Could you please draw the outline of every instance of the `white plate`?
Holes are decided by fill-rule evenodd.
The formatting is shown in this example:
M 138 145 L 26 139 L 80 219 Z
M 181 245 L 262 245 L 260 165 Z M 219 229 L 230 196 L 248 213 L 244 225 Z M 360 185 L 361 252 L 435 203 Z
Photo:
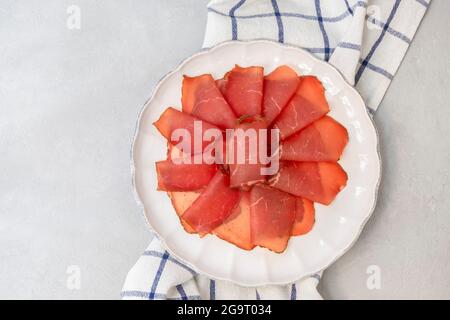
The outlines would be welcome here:
M 196 54 L 187 59 L 175 70 L 164 77 L 157 86 L 152 97 L 146 104 L 139 118 L 132 150 L 132 170 L 134 185 L 138 201 L 144 212 L 151 229 L 157 234 L 171 254 L 195 270 L 216 279 L 228 280 L 246 286 L 289 283 L 324 269 L 347 251 L 358 237 L 375 206 L 381 170 L 376 130 L 360 95 L 347 83 L 336 69 L 301 49 L 265 40 L 247 42 L 234 41 L 223 43 L 211 49 Z M 349 176 L 347 185 L 330 206 L 316 205 L 316 223 L 311 232 L 304 236 L 292 237 L 285 252 L 280 255 L 260 247 L 248 252 L 211 235 L 201 239 L 184 231 L 166 193 L 156 191 L 157 185 L 155 162 L 166 158 L 166 141 L 152 125 L 169 105 L 181 108 L 181 87 L 183 74 L 193 76 L 211 72 L 214 78 L 219 78 L 236 64 L 243 66 L 264 66 L 266 75 L 280 65 L 288 65 L 302 75 L 312 74 L 318 77 L 326 87 L 326 94 L 331 110 L 330 114 L 348 129 L 349 141 L 340 163 Z

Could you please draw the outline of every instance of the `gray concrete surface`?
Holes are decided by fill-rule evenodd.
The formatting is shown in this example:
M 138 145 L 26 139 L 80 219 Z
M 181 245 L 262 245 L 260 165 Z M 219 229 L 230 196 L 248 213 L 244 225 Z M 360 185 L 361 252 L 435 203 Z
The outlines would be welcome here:
M 2 0 L 0 7 L 0 298 L 118 298 L 125 274 L 151 239 L 133 197 L 130 183 L 129 152 L 137 115 L 159 78 L 201 47 L 206 18 L 206 0 L 164 1 L 24 1 Z M 412 45 L 375 118 L 380 132 L 384 169 L 378 207 L 355 247 L 325 272 L 319 288 L 325 298 L 336 299 L 401 298 L 450 298 L 450 125 L 449 34 L 449 1 L 434 0 Z M 71 3 L 81 7 L 81 30 L 66 29 L 67 8 Z M 377 265 L 382 273 L 380 290 L 369 290 L 367 286 L 367 267 Z M 77 291 L 67 288 L 68 266 L 77 265 L 81 272 L 81 287 Z

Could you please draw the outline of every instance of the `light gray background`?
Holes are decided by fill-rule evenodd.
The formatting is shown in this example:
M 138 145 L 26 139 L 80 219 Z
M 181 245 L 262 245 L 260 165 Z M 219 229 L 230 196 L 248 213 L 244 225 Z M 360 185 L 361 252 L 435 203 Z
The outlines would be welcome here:
M 151 238 L 133 198 L 130 179 L 129 152 L 137 115 L 159 78 L 201 47 L 206 18 L 206 0 L 122 1 L 55 0 L 37 1 L 0 0 L 0 298 L 118 298 L 125 275 Z M 410 49 L 375 118 L 380 134 L 384 171 L 377 209 L 354 248 L 326 271 L 319 287 L 325 298 L 339 299 L 394 298 L 450 298 L 450 140 L 449 13 L 450 3 L 444 0 L 434 0 Z M 66 29 L 68 4 L 78 4 L 82 11 L 81 31 Z M 81 267 L 81 290 L 70 290 L 66 288 L 67 269 L 71 264 Z M 372 264 L 381 268 L 381 290 L 368 290 L 366 270 Z

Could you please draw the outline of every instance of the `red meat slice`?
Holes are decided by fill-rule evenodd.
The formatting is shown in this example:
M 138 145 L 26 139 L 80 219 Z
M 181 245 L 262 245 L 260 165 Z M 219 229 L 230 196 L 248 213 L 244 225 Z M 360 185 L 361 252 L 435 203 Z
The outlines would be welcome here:
M 217 172 L 208 185 L 201 194 L 183 214 L 182 219 L 188 223 L 197 233 L 207 233 L 219 226 L 229 217 L 239 201 L 240 194 L 239 191 L 234 190 L 229 187 L 229 177 L 218 170 Z
M 250 192 L 242 191 L 240 200 L 239 204 L 233 211 L 229 218 L 220 226 L 213 230 L 213 234 L 224 240 L 233 244 L 245 250 L 251 250 L 256 246 L 251 242 L 250 225 Z
M 177 163 L 188 163 L 190 162 L 186 159 L 190 158 L 191 162 L 190 163 L 194 163 L 193 160 L 195 156 L 196 155 L 192 155 L 184 153 L 184 152 L 173 145 L 169 143 L 168 144 L 167 159 Z
M 266 176 L 261 174 L 261 168 L 265 166 L 260 161 L 259 152 L 260 144 L 259 129 L 267 129 L 267 123 L 263 118 L 257 117 L 253 117 L 245 120 L 235 127 L 235 134 L 232 140 L 228 141 L 227 158 L 227 163 L 229 164 L 230 178 L 230 187 L 240 187 L 245 189 L 254 184 L 265 181 Z M 245 155 L 242 159 L 241 155 Z
M 324 89 L 320 81 L 315 76 L 305 76 L 301 78 L 297 91 L 275 121 L 274 127 L 280 130 L 281 139 L 286 139 L 287 137 L 300 130 L 314 121 L 320 118 L 329 112 L 329 107 L 325 97 Z
M 190 207 L 193 202 L 197 199 L 200 194 L 201 190 L 194 191 L 183 192 L 175 191 L 169 191 L 168 194 L 171 200 L 173 206 L 176 212 L 179 217 L 181 223 L 186 232 L 191 233 L 195 233 L 195 230 L 181 218 L 182 215 L 186 209 Z M 191 158 L 192 156 L 184 154 L 179 150 L 175 147 L 169 143 L 168 148 L 167 158 L 170 160 L 187 158 L 187 157 Z
M 156 162 L 156 167 L 158 179 L 158 190 L 163 191 L 191 191 L 199 189 L 207 185 L 216 173 L 217 169 L 217 165 L 199 164 L 176 164 L 169 160 Z
M 200 191 L 196 192 L 167 192 L 170 198 L 173 206 L 176 212 L 179 217 L 181 223 L 186 232 L 191 233 L 196 233 L 194 229 L 187 223 L 186 223 L 182 217 L 183 214 L 200 195 Z
M 221 128 L 233 128 L 236 122 L 236 118 L 232 110 L 224 98 L 219 89 L 216 85 L 215 81 L 210 74 L 204 74 L 204 75 L 193 77 L 184 76 L 182 88 L 182 111 L 188 113 L 217 126 Z
M 256 67 L 256 66 L 244 68 L 237 65 L 224 76 L 223 82 L 219 86 L 224 86 L 222 90 L 227 101 L 233 109 L 236 116 L 240 117 L 246 115 L 252 116 L 261 114 L 261 108 L 263 95 L 264 71 L 263 67 Z
M 288 193 L 282 192 L 264 185 L 257 185 L 252 188 L 250 196 L 251 228 L 251 235 L 252 243 L 269 249 L 275 252 L 280 253 L 286 249 L 291 233 L 296 214 L 296 198 Z
M 300 79 L 295 71 L 289 67 L 284 65 L 277 68 L 264 78 L 264 91 L 262 112 L 269 124 L 275 119 L 286 105 L 296 91 L 300 81 Z
M 229 73 L 226 73 L 222 79 L 218 79 L 214 82 L 216 82 L 216 85 L 224 97 L 225 95 L 225 91 L 227 82 L 227 78 Z
M 291 136 L 282 142 L 281 147 L 281 160 L 306 161 L 338 161 L 348 141 L 348 134 L 345 128 L 331 117 L 325 116 L 314 122 L 299 132 Z
M 296 197 L 296 215 L 294 223 L 291 234 L 294 236 L 302 235 L 308 233 L 312 228 L 314 224 L 315 220 L 315 211 L 313 202 L 309 200 L 300 197 Z
M 345 186 L 347 182 L 347 175 L 340 165 L 334 162 L 286 162 L 284 161 L 280 163 L 280 171 L 270 179 L 270 183 L 273 187 L 297 196 L 303 197 L 312 201 L 328 205 L 333 201 L 336 196 Z
M 222 156 L 224 153 L 224 151 L 218 154 L 218 156 L 215 155 L 216 151 L 215 145 L 213 150 L 208 149 L 207 153 L 200 153 L 192 155 L 184 152 L 172 144 L 168 143 L 167 159 L 177 164 L 218 164 L 223 165 L 223 160 Z M 222 150 L 226 149 L 225 148 L 225 141 L 222 145 Z M 221 148 L 216 148 L 219 150 Z
M 198 141 L 202 151 L 213 142 L 203 140 L 203 136 L 206 130 L 214 130 L 218 131 L 214 135 L 215 139 L 221 139 L 222 135 L 220 129 L 213 125 L 205 121 L 200 120 L 200 119 L 185 113 L 179 111 L 169 106 L 154 124 L 161 134 L 172 144 L 176 144 L 181 142 L 184 138 L 179 138 L 178 140 L 172 139 L 172 133 L 177 129 L 185 129 L 187 133 L 189 133 L 191 140 L 186 143 L 190 146 L 191 154 L 196 153 L 194 141 Z M 194 130 L 194 123 L 196 122 L 201 125 L 201 130 Z

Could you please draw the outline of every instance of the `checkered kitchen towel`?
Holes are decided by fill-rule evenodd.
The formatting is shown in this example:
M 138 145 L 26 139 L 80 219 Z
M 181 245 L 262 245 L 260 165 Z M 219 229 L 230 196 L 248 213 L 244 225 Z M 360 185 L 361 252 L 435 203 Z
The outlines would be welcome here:
M 197 273 L 171 256 L 162 246 L 160 241 L 155 237 L 141 257 L 128 274 L 121 294 L 124 299 L 165 299 L 188 300 L 210 299 L 214 300 L 233 299 L 251 300 L 268 299 L 321 299 L 316 287 L 320 278 L 320 274 L 315 275 L 287 286 L 266 286 L 258 288 L 246 288 L 224 281 L 218 281 L 210 279 L 203 275 Z
M 210 47 L 218 43 L 229 40 L 270 39 L 285 43 L 302 47 L 318 57 L 331 63 L 343 74 L 349 83 L 353 84 L 363 97 L 369 110 L 373 113 L 377 109 L 407 50 L 431 0 L 257 0 L 212 0 L 208 6 L 208 18 L 204 43 L 204 47 Z M 122 293 L 122 298 L 153 299 L 321 299 L 316 287 L 320 278 L 320 273 L 287 286 L 269 286 L 257 288 L 243 288 L 227 282 L 211 280 L 196 273 L 169 255 L 155 238 L 127 276 Z

